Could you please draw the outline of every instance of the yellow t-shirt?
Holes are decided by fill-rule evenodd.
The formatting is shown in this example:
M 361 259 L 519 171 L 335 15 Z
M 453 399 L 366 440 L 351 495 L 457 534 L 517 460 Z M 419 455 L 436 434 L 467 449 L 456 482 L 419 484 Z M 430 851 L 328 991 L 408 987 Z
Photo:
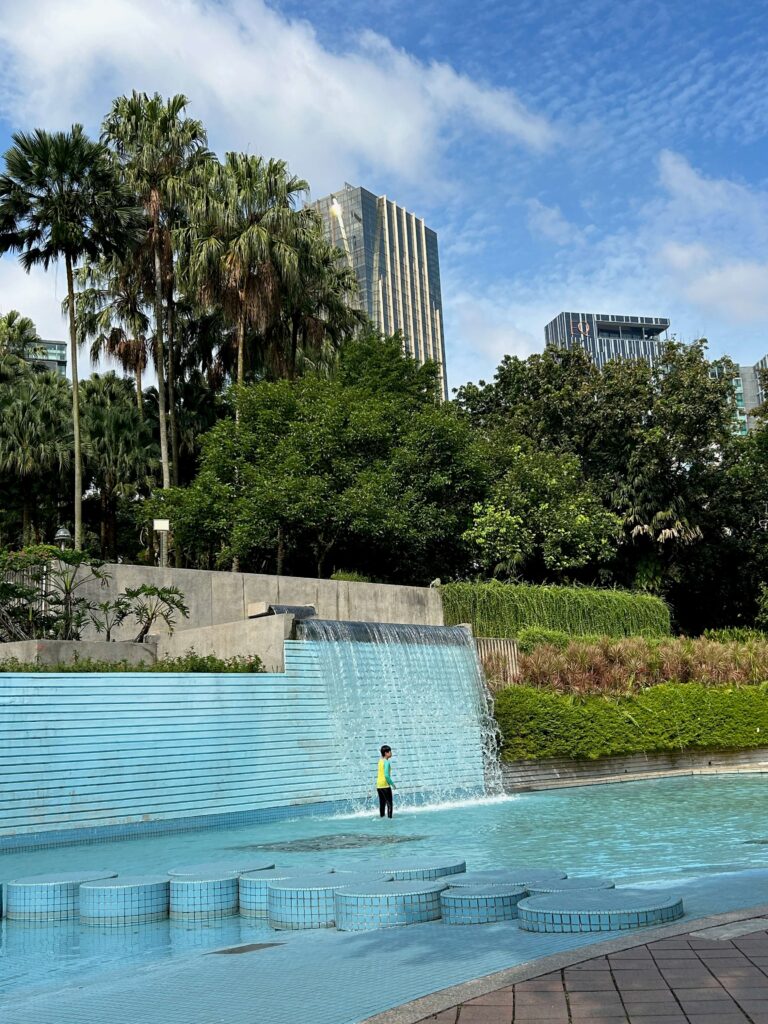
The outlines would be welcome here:
M 391 784 L 387 777 L 388 773 L 386 770 L 387 760 L 382 757 L 378 763 L 378 768 L 376 788 L 389 788 Z

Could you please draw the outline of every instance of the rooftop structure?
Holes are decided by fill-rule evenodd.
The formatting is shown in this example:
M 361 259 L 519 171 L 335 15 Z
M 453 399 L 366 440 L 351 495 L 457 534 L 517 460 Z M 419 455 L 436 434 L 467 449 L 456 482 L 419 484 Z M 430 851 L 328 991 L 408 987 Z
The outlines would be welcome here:
M 439 365 L 443 397 L 447 397 L 447 388 L 437 233 L 425 226 L 424 220 L 407 211 L 385 196 L 377 196 L 363 188 L 345 184 L 344 188 L 316 201 L 314 205 L 322 219 L 327 238 L 343 252 L 359 283 L 359 305 L 382 332 L 388 335 L 400 330 L 404 340 L 404 350 L 420 364 L 430 360 Z
M 565 349 L 582 348 L 588 352 L 596 366 L 601 367 L 613 359 L 645 360 L 652 365 L 660 358 L 665 343 L 670 322 L 668 318 L 605 313 L 561 312 L 545 327 L 545 341 L 548 346 Z

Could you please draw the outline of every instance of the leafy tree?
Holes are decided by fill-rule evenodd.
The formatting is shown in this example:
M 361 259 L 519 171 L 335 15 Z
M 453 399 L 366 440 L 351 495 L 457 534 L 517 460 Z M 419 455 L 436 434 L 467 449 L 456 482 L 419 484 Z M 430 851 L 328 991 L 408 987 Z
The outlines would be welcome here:
M 184 596 L 178 588 L 173 586 L 161 587 L 145 584 L 135 588 L 126 588 L 121 596 L 130 608 L 129 614 L 133 616 L 140 628 L 134 640 L 137 643 L 143 643 L 156 622 L 163 620 L 171 633 L 174 631 L 177 613 L 186 618 L 189 614 L 189 609 L 184 600 Z
M 496 574 L 523 574 L 527 579 L 566 578 L 575 570 L 607 562 L 614 553 L 621 526 L 620 518 L 605 508 L 591 485 L 584 480 L 578 458 L 572 455 L 524 449 L 518 446 L 512 451 L 512 466 L 495 485 L 488 500 L 474 506 L 474 523 L 465 536 L 475 547 L 482 566 Z
M 70 362 L 74 451 L 74 537 L 76 551 L 82 547 L 82 462 L 77 354 L 77 332 L 74 281 L 75 266 L 83 259 L 97 260 L 111 253 L 128 249 L 137 238 L 138 214 L 132 195 L 118 179 L 107 149 L 87 137 L 81 125 L 75 124 L 69 132 L 36 131 L 30 134 L 21 132 L 13 134 L 13 145 L 5 155 L 6 170 L 0 177 L 0 252 L 15 251 L 27 272 L 39 265 L 47 269 L 51 263 L 63 258 L 66 270 L 70 340 Z

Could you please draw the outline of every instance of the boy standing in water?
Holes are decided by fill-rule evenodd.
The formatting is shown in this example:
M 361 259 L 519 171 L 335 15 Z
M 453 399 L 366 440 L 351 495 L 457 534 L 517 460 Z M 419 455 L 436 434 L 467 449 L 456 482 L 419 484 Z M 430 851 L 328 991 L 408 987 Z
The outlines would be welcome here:
M 387 815 L 391 820 L 393 813 L 393 798 L 392 791 L 395 787 L 390 775 L 390 761 L 392 754 L 391 747 L 384 745 L 380 749 L 381 757 L 378 763 L 378 769 L 376 786 L 379 800 L 380 817 L 384 818 L 386 810 Z

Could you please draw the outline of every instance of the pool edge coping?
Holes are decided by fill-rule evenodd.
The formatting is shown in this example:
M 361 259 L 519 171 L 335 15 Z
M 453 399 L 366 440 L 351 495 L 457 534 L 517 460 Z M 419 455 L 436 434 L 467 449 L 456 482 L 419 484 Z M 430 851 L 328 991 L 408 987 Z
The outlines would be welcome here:
M 768 902 L 749 908 L 685 920 L 649 929 L 639 928 L 623 936 L 542 957 L 442 989 L 361 1020 L 358 1024 L 418 1024 L 426 1017 L 452 1008 L 458 1004 L 534 978 L 606 955 L 619 952 L 662 939 L 675 937 L 694 931 L 738 922 L 762 919 L 762 928 L 768 915 Z

